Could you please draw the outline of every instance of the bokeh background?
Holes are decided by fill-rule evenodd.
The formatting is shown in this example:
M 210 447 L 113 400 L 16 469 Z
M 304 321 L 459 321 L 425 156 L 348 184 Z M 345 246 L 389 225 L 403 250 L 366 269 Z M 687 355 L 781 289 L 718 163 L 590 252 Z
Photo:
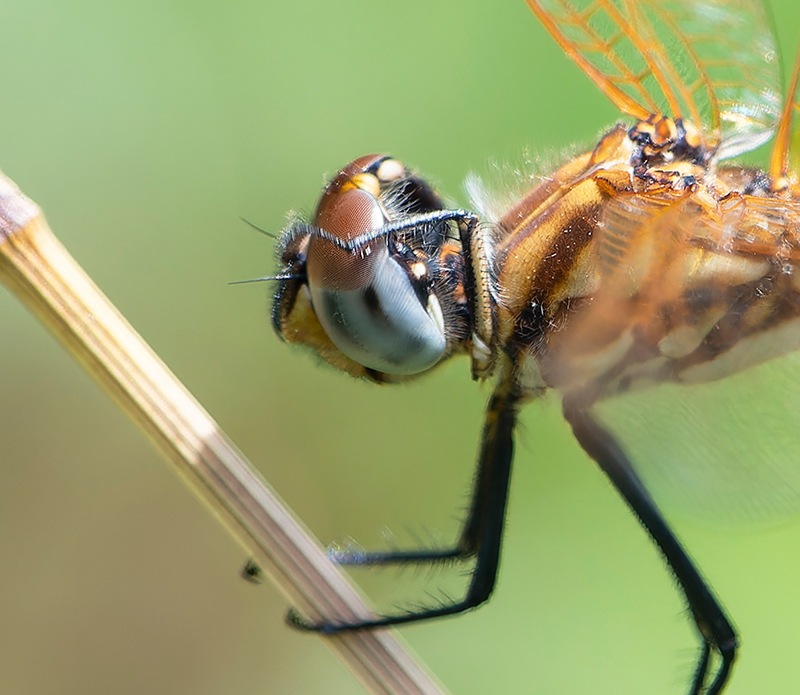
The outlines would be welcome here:
M 1 167 L 41 204 L 60 239 L 323 542 L 354 540 L 369 547 L 453 538 L 468 489 L 487 388 L 472 384 L 463 359 L 410 386 L 380 388 L 348 379 L 278 342 L 268 323 L 269 286 L 225 284 L 273 271 L 273 241 L 249 229 L 238 217 L 278 231 L 289 209 L 311 209 L 325 176 L 366 151 L 388 151 L 428 174 L 457 204 L 466 204 L 461 185 L 467 171 L 490 169 L 489 160 L 520 162 L 524 150 L 557 162 L 574 142 L 588 147 L 617 114 L 554 45 L 521 1 L 273 2 L 4 0 L 0 7 Z M 11 295 L 0 294 L 0 691 L 15 695 L 123 694 L 356 693 L 362 689 L 319 640 L 284 627 L 285 601 L 269 586 L 253 587 L 237 577 L 245 556 L 106 397 Z M 405 638 L 454 693 L 684 693 L 697 651 L 682 605 L 658 556 L 609 486 L 572 440 L 553 402 L 528 406 L 522 417 L 504 558 L 497 594 L 488 607 L 464 617 L 403 629 Z M 745 643 L 730 693 L 800 691 L 796 646 L 800 641 L 800 523 L 736 534 L 680 522 L 677 527 L 737 622 Z M 458 587 L 456 570 L 354 572 L 381 607 Z M 782 53 L 791 63 L 800 17 L 794 0 L 773 1 Z

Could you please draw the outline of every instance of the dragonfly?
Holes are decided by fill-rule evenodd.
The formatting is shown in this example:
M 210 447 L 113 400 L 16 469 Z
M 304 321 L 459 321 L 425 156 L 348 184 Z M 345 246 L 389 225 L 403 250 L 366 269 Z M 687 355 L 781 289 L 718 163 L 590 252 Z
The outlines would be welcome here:
M 522 405 L 555 391 L 577 442 L 608 478 L 660 551 L 686 602 L 701 646 L 688 691 L 693 695 L 721 693 L 730 679 L 739 640 L 725 609 L 665 517 L 652 489 L 652 469 L 677 478 L 688 499 L 713 508 L 701 471 L 720 471 L 725 479 L 742 475 L 741 506 L 749 503 L 759 469 L 771 471 L 778 483 L 792 459 L 781 446 L 791 427 L 758 423 L 764 446 L 740 446 L 751 395 L 766 389 L 761 380 L 786 384 L 766 415 L 790 421 L 797 409 L 785 361 L 797 358 L 800 341 L 800 194 L 792 122 L 798 107 L 798 59 L 785 100 L 775 42 L 762 2 L 750 0 L 527 0 L 530 9 L 562 49 L 618 109 L 624 121 L 609 129 L 592 148 L 543 177 L 503 210 L 449 208 L 426 180 L 389 155 L 365 155 L 345 166 L 326 186 L 311 219 L 293 219 L 280 236 L 272 323 L 284 341 L 304 346 L 349 375 L 378 383 L 399 383 L 429 372 L 454 356 L 468 357 L 473 379 L 495 381 L 487 407 L 470 507 L 452 547 L 331 552 L 342 565 L 381 565 L 466 559 L 474 563 L 464 595 L 431 606 L 348 623 L 309 621 L 294 611 L 289 615 L 295 627 L 327 633 L 377 628 L 460 613 L 484 603 L 493 591 L 498 570 L 518 411 Z M 760 169 L 729 162 L 775 137 L 767 167 Z M 798 497 L 775 481 L 770 485 L 790 508 Z M 713 419 L 728 408 L 735 416 L 724 422 Z

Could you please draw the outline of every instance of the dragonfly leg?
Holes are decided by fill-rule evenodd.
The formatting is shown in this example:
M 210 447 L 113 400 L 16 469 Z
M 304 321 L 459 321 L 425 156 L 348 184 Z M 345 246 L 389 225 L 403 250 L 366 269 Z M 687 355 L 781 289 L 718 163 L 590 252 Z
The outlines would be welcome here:
M 474 565 L 466 591 L 462 598 L 452 602 L 418 610 L 382 616 L 354 623 L 308 622 L 294 610 L 287 615 L 288 622 L 297 628 L 328 633 L 396 625 L 459 613 L 478 606 L 488 599 L 494 587 L 498 568 L 513 450 L 513 434 L 519 397 L 509 378 L 500 383 L 490 400 L 487 410 L 476 478 L 469 515 L 456 544 L 451 548 L 435 550 L 419 550 L 361 554 L 357 564 L 378 564 L 412 562 L 433 562 L 450 558 L 474 558 Z
M 611 433 L 598 423 L 586 409 L 564 402 L 564 413 L 580 445 L 608 477 L 657 545 L 684 594 L 703 644 L 690 691 L 691 695 L 717 695 L 721 693 L 730 675 L 737 649 L 737 636 L 723 609 L 697 568 L 661 514 L 626 455 Z M 719 665 L 715 673 L 711 672 L 711 652 L 719 656 Z

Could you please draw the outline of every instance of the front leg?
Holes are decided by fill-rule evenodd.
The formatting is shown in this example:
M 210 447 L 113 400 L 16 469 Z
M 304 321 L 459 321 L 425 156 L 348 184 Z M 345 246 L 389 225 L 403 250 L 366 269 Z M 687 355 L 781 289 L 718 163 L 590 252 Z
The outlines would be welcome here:
M 475 563 L 466 592 L 462 598 L 442 605 L 410 612 L 394 614 L 352 623 L 308 622 L 295 611 L 290 612 L 288 618 L 291 624 L 301 629 L 330 633 L 403 624 L 463 612 L 479 605 L 488 599 L 495 585 L 499 561 L 513 451 L 513 430 L 515 425 L 519 395 L 510 378 L 499 383 L 490 400 L 487 410 L 476 478 L 468 517 L 456 544 L 452 548 L 380 552 L 334 554 L 333 559 L 344 564 L 372 565 L 435 562 L 451 559 L 474 558 Z

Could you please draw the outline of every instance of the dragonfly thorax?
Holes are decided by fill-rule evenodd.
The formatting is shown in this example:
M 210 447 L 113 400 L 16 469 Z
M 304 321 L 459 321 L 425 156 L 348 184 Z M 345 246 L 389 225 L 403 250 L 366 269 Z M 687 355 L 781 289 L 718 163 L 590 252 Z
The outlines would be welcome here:
M 628 136 L 635 145 L 635 153 L 631 163 L 635 168 L 642 167 L 662 166 L 676 162 L 686 162 L 705 167 L 713 153 L 713 148 L 708 147 L 704 141 L 701 132 L 690 122 L 679 118 L 673 119 L 665 116 L 651 115 L 648 119 L 637 122 L 628 132 Z

